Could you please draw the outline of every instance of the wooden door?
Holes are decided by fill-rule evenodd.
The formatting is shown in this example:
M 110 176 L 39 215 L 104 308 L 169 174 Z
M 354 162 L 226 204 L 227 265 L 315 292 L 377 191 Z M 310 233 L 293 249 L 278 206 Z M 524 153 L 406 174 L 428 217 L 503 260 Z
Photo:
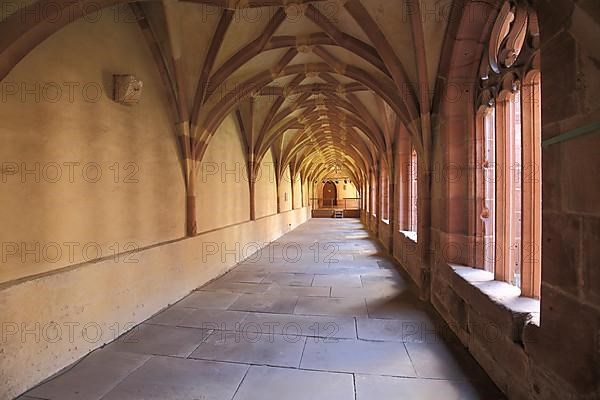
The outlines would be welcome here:
M 324 184 L 323 191 L 323 207 L 327 208 L 328 207 L 332 207 L 337 206 L 337 189 L 335 183 L 329 181 Z

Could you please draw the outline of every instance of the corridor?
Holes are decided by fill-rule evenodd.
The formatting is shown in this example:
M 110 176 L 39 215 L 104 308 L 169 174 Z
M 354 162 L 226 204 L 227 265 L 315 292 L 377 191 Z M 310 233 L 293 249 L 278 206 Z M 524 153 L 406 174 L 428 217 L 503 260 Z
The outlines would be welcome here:
M 23 395 L 22 400 L 40 399 L 57 400 L 85 399 L 120 400 L 132 399 L 189 400 L 272 400 L 402 399 L 435 400 L 498 399 L 503 398 L 472 358 L 450 338 L 442 339 L 442 329 L 431 311 L 410 293 L 407 283 L 358 220 L 312 219 L 252 256 L 225 275 L 201 287 L 179 302 L 160 312 L 114 342 L 95 351 L 79 362 Z

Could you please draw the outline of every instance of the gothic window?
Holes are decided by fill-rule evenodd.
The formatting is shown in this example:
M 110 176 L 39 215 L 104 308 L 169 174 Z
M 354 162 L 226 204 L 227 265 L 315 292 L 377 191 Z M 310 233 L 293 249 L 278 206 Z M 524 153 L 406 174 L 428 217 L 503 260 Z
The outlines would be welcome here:
M 508 282 L 520 288 L 523 296 L 539 298 L 541 269 L 540 261 L 541 229 L 541 125 L 540 84 L 537 17 L 527 4 L 521 1 L 506 1 L 499 13 L 490 38 L 487 54 L 483 58 L 480 70 L 481 81 L 476 129 L 478 160 L 480 168 L 477 199 L 482 205 L 474 208 L 480 212 L 479 232 L 482 256 L 481 268 L 494 272 L 496 279 Z

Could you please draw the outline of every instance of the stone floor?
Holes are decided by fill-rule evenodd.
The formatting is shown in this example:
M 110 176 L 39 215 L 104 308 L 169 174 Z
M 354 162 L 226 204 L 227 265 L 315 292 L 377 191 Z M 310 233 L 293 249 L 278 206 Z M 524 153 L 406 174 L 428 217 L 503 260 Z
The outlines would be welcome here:
M 92 353 L 74 366 L 25 394 L 21 399 L 77 399 L 244 400 L 255 399 L 324 400 L 347 399 L 365 400 L 432 399 L 502 399 L 501 395 L 466 351 L 455 343 L 443 341 L 432 313 L 410 293 L 404 280 L 357 220 L 320 219 L 310 221 L 272 244 L 222 277 L 200 288 L 184 299 L 148 320 L 113 343 Z

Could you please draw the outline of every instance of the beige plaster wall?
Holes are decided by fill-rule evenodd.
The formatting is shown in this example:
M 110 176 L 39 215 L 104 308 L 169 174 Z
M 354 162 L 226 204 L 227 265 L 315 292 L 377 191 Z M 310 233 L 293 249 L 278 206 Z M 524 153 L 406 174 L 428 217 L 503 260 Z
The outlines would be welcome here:
M 294 202 L 293 207 L 294 209 L 302 207 L 302 204 L 303 200 L 302 198 L 303 194 L 302 189 L 302 184 L 300 176 L 300 174 L 299 173 L 293 183 L 294 198 Z
M 0 240 L 2 247 L 0 282 L 6 281 L 182 237 L 184 233 L 184 185 L 175 136 L 170 121 L 159 75 L 137 24 L 115 21 L 108 9 L 96 23 L 81 21 L 69 25 L 36 48 L 1 82 L 0 131 L 0 163 L 2 167 L 0 179 Z M 112 74 L 134 74 L 145 83 L 140 104 L 130 107 L 112 102 Z
M 260 167 L 255 186 L 256 217 L 259 218 L 277 213 L 277 189 L 274 165 L 274 163 L 271 151 L 269 150 L 261 162 Z
M 309 206 L 310 204 L 310 198 L 312 194 L 312 186 L 314 186 L 307 181 L 302 182 L 303 191 L 304 201 L 305 206 Z
M 337 185 L 338 193 L 338 198 L 340 199 L 357 198 L 359 195 L 356 186 L 352 183 L 345 184 L 343 181 L 339 181 L 341 182 Z
M 247 170 L 237 125 L 231 114 L 224 121 L 211 140 L 200 166 L 196 179 L 197 207 L 197 217 L 198 231 L 203 232 L 217 228 L 245 221 L 250 220 L 249 201 L 249 188 Z
M 287 211 L 292 209 L 292 183 L 290 173 L 290 169 L 288 165 L 285 169 L 279 185 L 278 190 L 280 201 L 280 211 Z

